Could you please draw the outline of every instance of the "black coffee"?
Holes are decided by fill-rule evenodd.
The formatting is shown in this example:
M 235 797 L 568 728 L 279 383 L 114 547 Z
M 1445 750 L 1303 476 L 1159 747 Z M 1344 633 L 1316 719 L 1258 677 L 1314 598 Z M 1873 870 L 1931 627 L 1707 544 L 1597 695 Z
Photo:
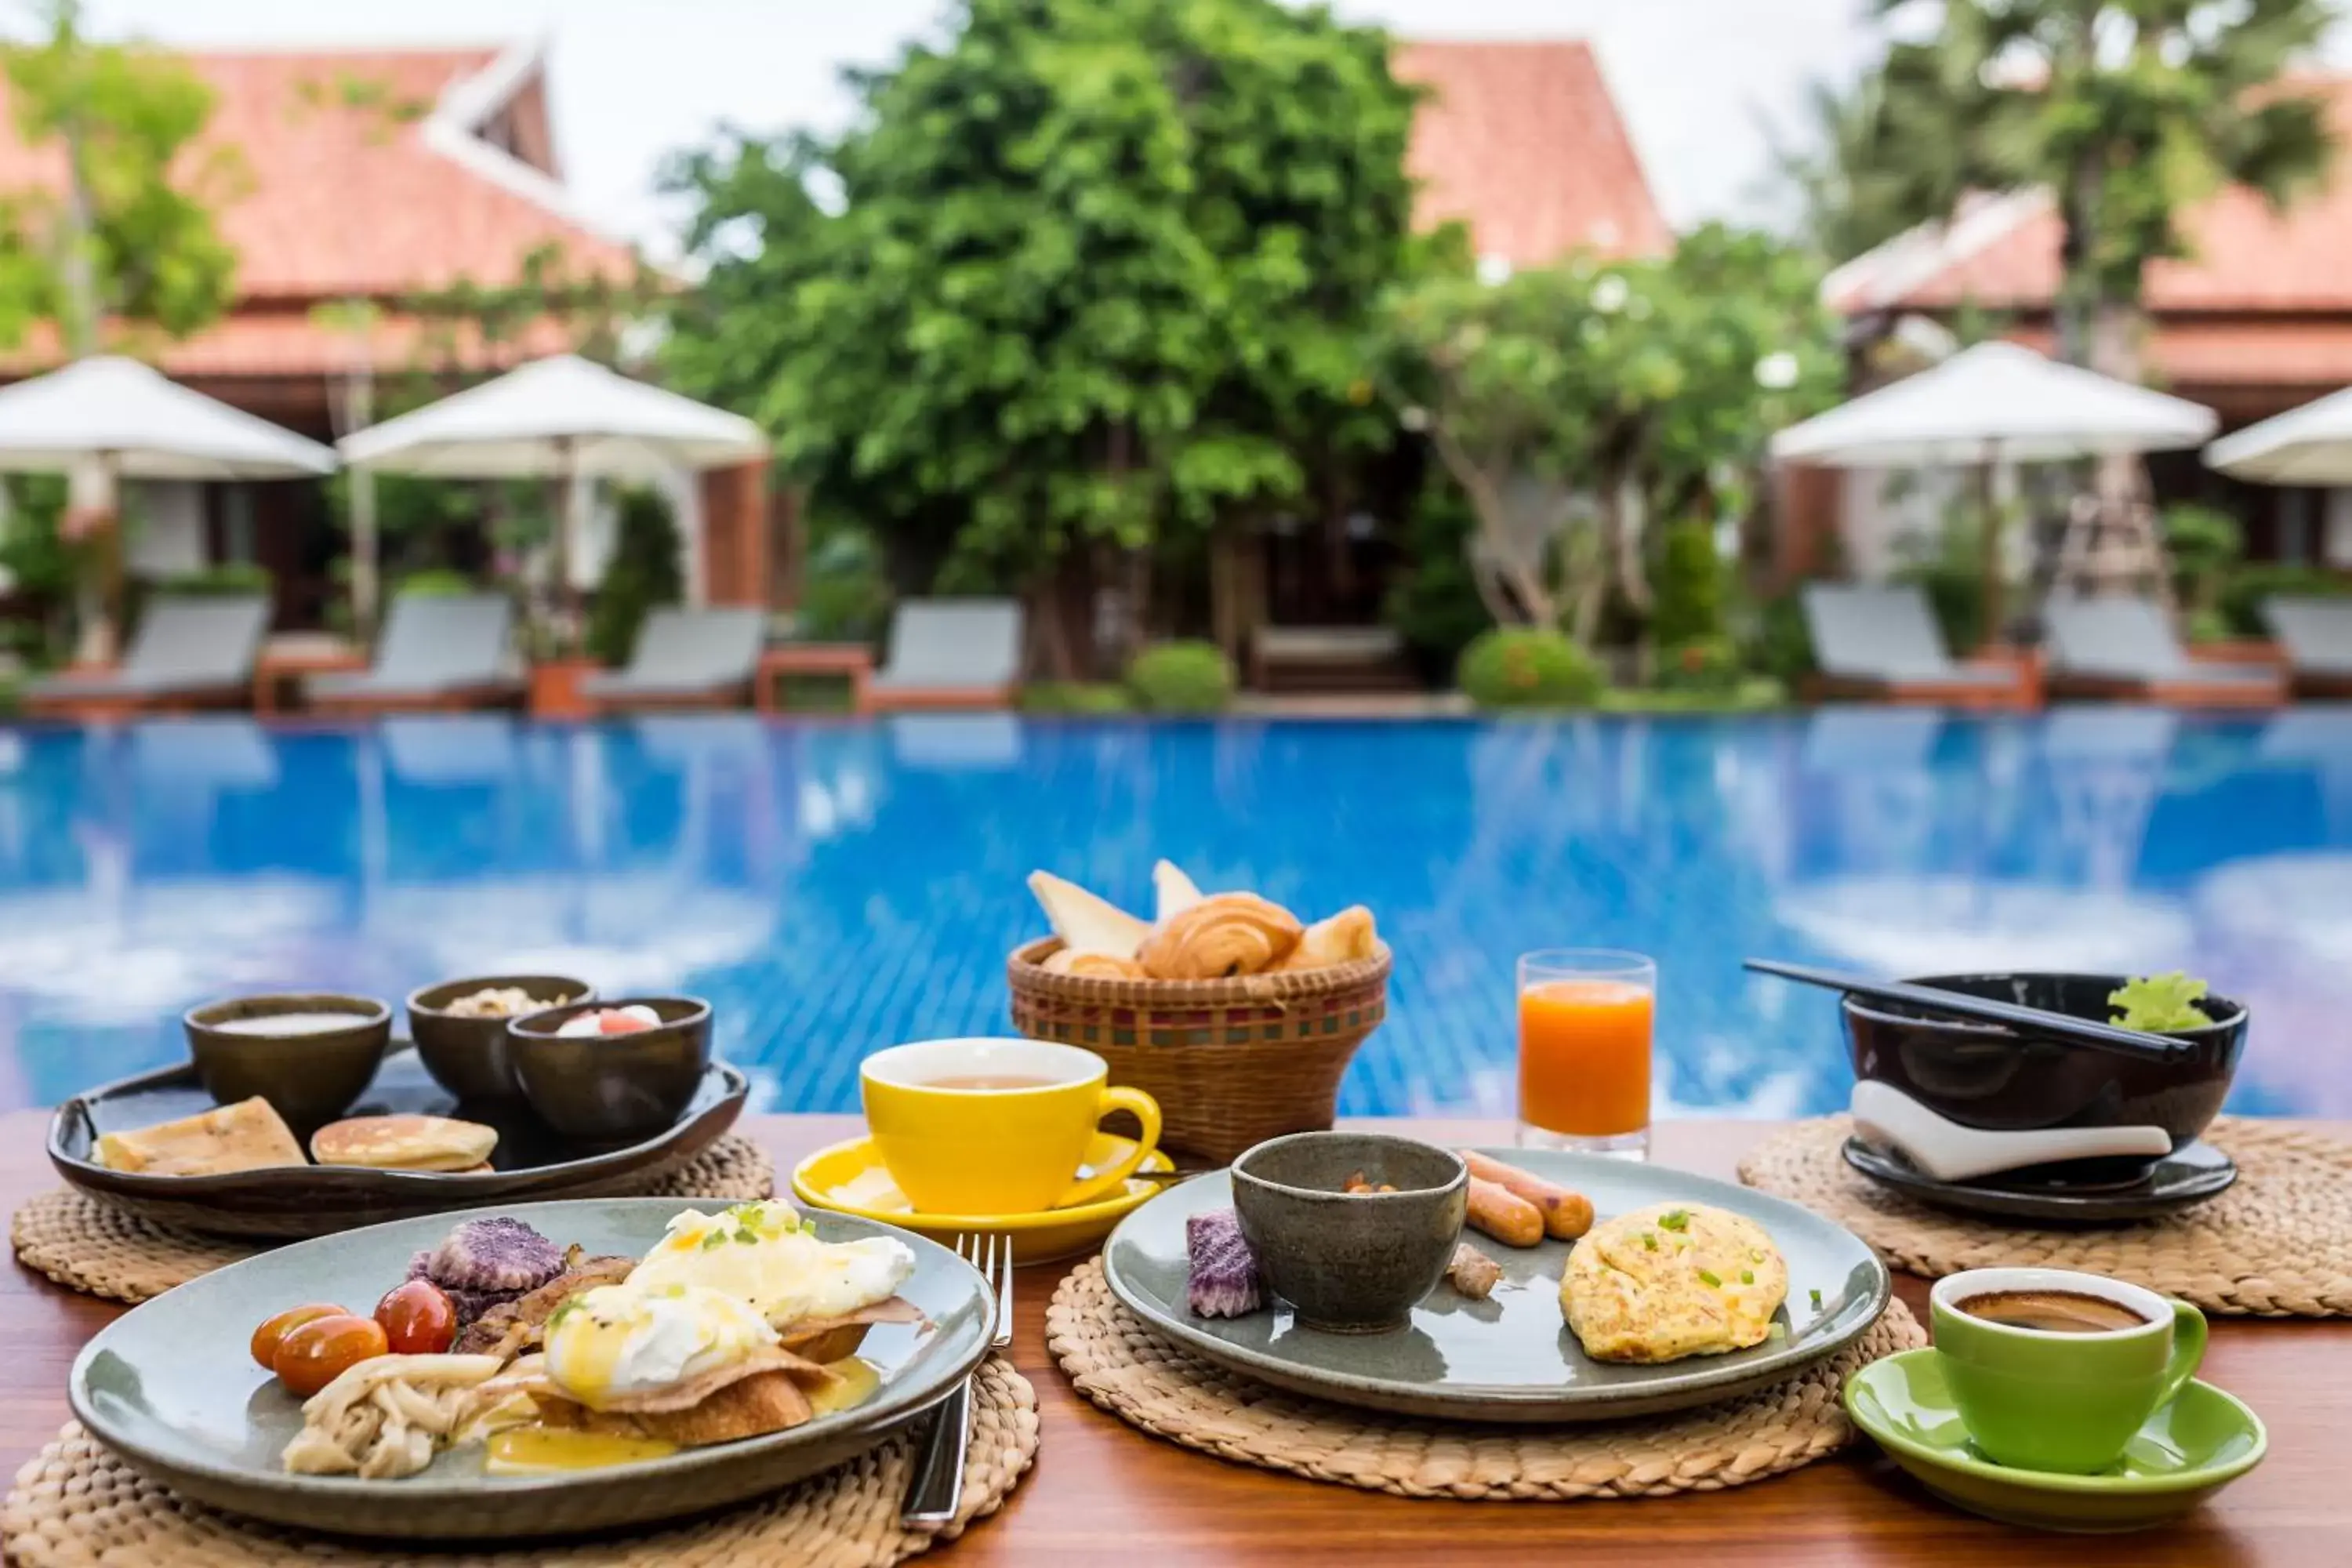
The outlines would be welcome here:
M 1958 1301 L 1957 1310 L 1988 1322 L 2050 1332 L 2090 1334 L 2126 1331 L 2147 1326 L 2147 1320 L 2132 1309 L 2104 1298 L 2083 1293 L 2053 1290 L 1994 1291 Z

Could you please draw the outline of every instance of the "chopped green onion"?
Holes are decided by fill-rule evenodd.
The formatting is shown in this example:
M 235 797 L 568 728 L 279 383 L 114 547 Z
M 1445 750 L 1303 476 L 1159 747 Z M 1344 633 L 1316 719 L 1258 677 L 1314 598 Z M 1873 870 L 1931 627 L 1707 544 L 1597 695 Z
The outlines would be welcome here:
M 1722 1282 L 1719 1278 L 1710 1271 L 1706 1269 L 1699 1269 L 1698 1278 L 1703 1283 L 1712 1288 L 1719 1288 Z
M 1817 1311 L 1822 1310 L 1823 1304 L 1823 1299 L 1822 1291 L 1818 1289 L 1813 1289 L 1809 1291 L 1811 1308 Z
M 1658 1250 L 1658 1244 L 1654 1235 L 1645 1231 L 1643 1235 L 1643 1240 L 1645 1249 L 1654 1252 Z
M 724 1244 L 728 1240 L 727 1233 L 722 1230 L 714 1229 L 706 1235 L 700 1243 L 700 1249 L 707 1250 L 713 1249 Z
M 1751 1286 L 1755 1284 L 1755 1277 L 1753 1271 L 1743 1269 L 1739 1277 L 1742 1284 Z
M 1671 1231 L 1685 1231 L 1687 1227 L 1689 1216 L 1687 1211 L 1675 1208 L 1660 1216 L 1657 1222 L 1660 1228 Z

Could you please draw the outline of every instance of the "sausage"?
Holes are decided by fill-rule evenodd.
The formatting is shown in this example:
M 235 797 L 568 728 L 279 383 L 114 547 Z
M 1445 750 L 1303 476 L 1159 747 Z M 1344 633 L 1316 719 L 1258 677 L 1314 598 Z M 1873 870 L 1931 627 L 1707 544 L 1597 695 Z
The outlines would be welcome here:
M 1468 1184 L 1467 1224 L 1505 1245 L 1519 1247 L 1534 1247 L 1544 1238 L 1543 1214 L 1532 1204 L 1499 1185 L 1473 1175 Z
M 1458 1151 L 1475 1181 L 1491 1182 L 1535 1206 L 1541 1215 L 1544 1233 L 1556 1239 L 1573 1240 L 1587 1233 L 1594 1219 L 1592 1204 L 1583 1195 L 1548 1182 L 1528 1171 L 1468 1150 Z

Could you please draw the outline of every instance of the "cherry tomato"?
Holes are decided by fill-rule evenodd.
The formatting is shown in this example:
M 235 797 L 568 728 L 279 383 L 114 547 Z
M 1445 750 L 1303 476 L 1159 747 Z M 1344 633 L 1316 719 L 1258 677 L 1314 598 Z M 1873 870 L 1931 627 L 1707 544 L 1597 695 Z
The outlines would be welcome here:
M 303 1399 L 318 1392 L 352 1365 L 388 1352 L 388 1338 L 382 1326 L 370 1318 L 343 1314 L 314 1319 L 293 1327 L 280 1341 L 272 1368 L 288 1391 Z
M 385 1295 L 376 1305 L 373 1318 L 385 1331 L 392 1352 L 404 1354 L 439 1353 L 447 1351 L 457 1336 L 457 1312 L 447 1295 L 427 1279 L 411 1279 Z
M 599 1021 L 600 1033 L 609 1036 L 644 1031 L 657 1026 L 640 1018 L 617 1010 L 608 1010 L 602 1015 Z
M 324 1317 L 347 1315 L 347 1309 L 338 1305 L 308 1304 L 290 1309 L 268 1319 L 254 1331 L 249 1345 L 251 1356 L 266 1371 L 274 1371 L 276 1354 L 279 1343 L 288 1332 L 299 1324 Z

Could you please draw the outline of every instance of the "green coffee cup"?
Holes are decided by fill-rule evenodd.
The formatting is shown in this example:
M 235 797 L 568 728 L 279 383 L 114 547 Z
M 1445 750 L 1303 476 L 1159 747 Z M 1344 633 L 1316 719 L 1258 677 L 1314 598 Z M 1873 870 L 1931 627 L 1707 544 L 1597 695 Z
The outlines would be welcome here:
M 1951 1275 L 1936 1283 L 1930 1300 L 1934 1342 L 1959 1415 L 1976 1447 L 1998 1464 L 2026 1469 L 2078 1474 L 2095 1474 L 2113 1465 L 2147 1418 L 2173 1399 L 2195 1374 L 2208 1338 L 2205 1321 L 2196 1308 L 2133 1285 L 2095 1275 L 2048 1268 L 1990 1268 Z M 2094 1332 L 2065 1332 L 1993 1322 L 1962 1310 L 1962 1304 L 1998 1294 L 2048 1292 L 2093 1297 L 2123 1308 L 2139 1321 L 2133 1326 Z

